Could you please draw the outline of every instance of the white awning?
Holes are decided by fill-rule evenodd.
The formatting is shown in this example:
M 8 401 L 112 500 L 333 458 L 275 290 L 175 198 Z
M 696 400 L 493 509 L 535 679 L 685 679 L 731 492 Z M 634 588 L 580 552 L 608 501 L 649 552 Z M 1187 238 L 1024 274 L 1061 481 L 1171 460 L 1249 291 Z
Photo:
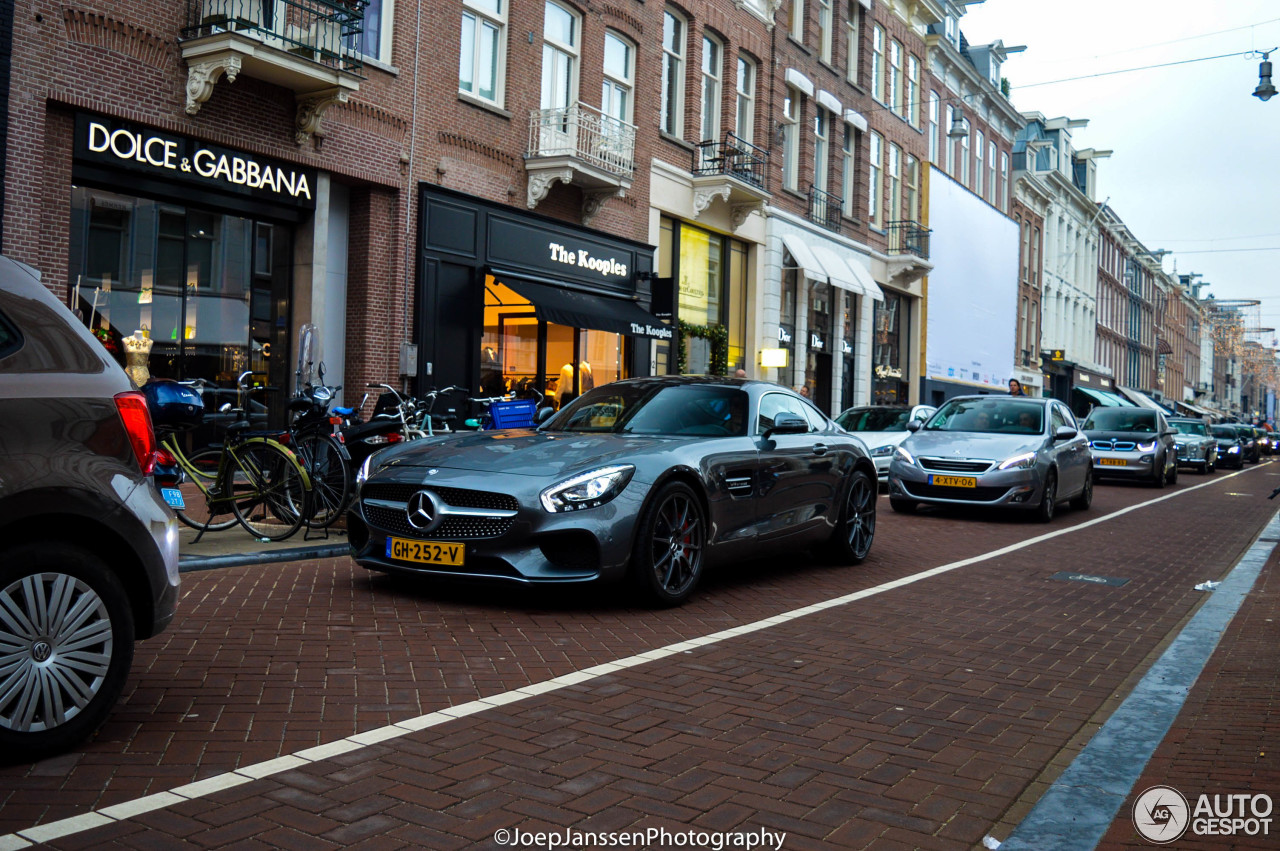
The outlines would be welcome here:
M 1158 403 L 1146 394 L 1134 389 L 1121 386 L 1117 384 L 1116 388 L 1120 393 L 1138 406 L 1159 411 L 1167 415 L 1173 413 L 1170 409 Z
M 819 90 L 815 96 L 815 100 L 824 107 L 838 116 L 843 112 L 843 106 L 839 100 L 832 94 L 825 90 Z
M 858 259 L 846 260 L 846 264 L 866 295 L 875 301 L 884 301 L 884 294 L 866 266 Z
M 792 256 L 798 268 L 802 270 L 805 276 L 809 279 L 824 283 L 828 282 L 828 276 L 824 267 L 813 255 L 809 247 L 801 237 L 793 234 L 783 234 L 782 239 L 787 250 Z M 793 268 L 785 266 L 783 268 Z
M 861 132 L 865 133 L 868 129 L 868 123 L 865 117 L 857 111 L 852 109 L 846 109 L 844 112 L 844 121 L 852 125 Z
M 863 290 L 854 277 L 848 266 L 833 250 L 822 245 L 814 244 L 810 248 L 815 257 L 827 272 L 827 278 L 832 286 L 856 293 L 863 294 Z
M 799 90 L 809 97 L 813 97 L 815 93 L 815 88 L 814 84 L 808 77 L 798 70 L 794 68 L 788 68 L 784 75 L 784 79 L 787 84 Z

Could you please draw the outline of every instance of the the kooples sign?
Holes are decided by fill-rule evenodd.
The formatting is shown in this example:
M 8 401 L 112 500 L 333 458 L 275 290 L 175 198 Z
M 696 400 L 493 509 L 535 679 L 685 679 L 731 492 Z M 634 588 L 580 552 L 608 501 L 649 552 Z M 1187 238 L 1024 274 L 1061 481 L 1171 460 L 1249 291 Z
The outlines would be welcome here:
M 77 119 L 76 155 L 78 159 L 107 164 L 168 179 L 194 183 L 224 192 L 252 195 L 304 207 L 314 207 L 315 171 L 281 163 L 186 137 L 173 135 L 102 118 L 80 115 Z
M 565 265 L 574 266 L 608 275 L 624 277 L 628 274 L 628 267 L 613 257 L 603 258 L 592 256 L 587 250 L 579 248 L 575 250 L 555 242 L 549 242 L 548 247 L 551 260 Z

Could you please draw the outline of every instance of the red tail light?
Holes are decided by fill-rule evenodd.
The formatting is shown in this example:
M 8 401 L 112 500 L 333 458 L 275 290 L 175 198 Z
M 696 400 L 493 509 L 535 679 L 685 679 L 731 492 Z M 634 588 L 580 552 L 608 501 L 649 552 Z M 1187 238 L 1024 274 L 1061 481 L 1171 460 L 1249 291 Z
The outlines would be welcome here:
M 169 467 L 175 465 L 177 462 L 173 455 L 163 448 L 158 448 L 155 453 L 155 462 L 157 466 Z
M 145 397 L 140 391 L 128 391 L 116 395 L 114 399 L 123 422 L 142 475 L 152 475 L 156 462 L 157 445 Z

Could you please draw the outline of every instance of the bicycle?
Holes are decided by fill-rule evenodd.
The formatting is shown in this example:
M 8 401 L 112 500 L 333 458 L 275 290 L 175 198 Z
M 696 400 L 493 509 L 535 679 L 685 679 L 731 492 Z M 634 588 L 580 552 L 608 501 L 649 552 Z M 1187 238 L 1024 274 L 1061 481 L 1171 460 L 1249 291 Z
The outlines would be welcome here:
M 296 397 L 290 402 L 289 411 L 292 415 L 288 429 L 281 439 L 294 447 L 308 474 L 312 488 L 310 509 L 304 522 L 308 529 L 321 529 L 329 527 L 342 515 L 354 494 L 350 457 L 341 437 L 342 417 L 331 415 L 327 407 L 341 387 L 324 386 L 324 369 L 321 363 L 318 384 L 313 385 L 309 380 L 301 386 Z
M 185 503 L 173 506 L 178 519 L 191 528 L 199 530 L 196 541 L 207 531 L 222 531 L 238 523 L 256 538 L 273 541 L 286 540 L 303 525 L 310 510 L 311 485 L 308 473 L 295 454 L 274 439 L 262 433 L 249 432 L 250 423 L 244 417 L 244 401 L 249 390 L 243 382 L 253 371 L 247 371 L 238 377 L 238 407 L 223 407 L 241 418 L 228 427 L 224 443 L 186 455 L 179 446 L 175 429 L 163 429 L 159 435 L 159 443 L 203 497 L 203 506 L 190 510 Z M 197 379 L 179 383 L 200 390 L 207 382 Z M 228 514 L 232 515 L 230 520 L 217 519 Z

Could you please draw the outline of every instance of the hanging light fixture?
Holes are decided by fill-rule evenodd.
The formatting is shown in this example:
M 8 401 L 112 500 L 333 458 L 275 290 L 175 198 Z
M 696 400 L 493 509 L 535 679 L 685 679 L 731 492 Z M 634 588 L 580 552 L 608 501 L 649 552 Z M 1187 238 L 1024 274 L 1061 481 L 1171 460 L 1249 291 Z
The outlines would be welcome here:
M 1278 92 L 1272 82 L 1272 64 L 1269 60 L 1269 54 L 1278 48 L 1274 48 L 1270 50 L 1261 52 L 1263 58 L 1259 70 L 1259 83 L 1253 92 L 1254 96 L 1265 102 Z
M 960 106 L 955 106 L 953 109 L 952 122 L 947 134 L 948 138 L 953 139 L 961 139 L 969 136 L 970 132 L 970 125 Z

